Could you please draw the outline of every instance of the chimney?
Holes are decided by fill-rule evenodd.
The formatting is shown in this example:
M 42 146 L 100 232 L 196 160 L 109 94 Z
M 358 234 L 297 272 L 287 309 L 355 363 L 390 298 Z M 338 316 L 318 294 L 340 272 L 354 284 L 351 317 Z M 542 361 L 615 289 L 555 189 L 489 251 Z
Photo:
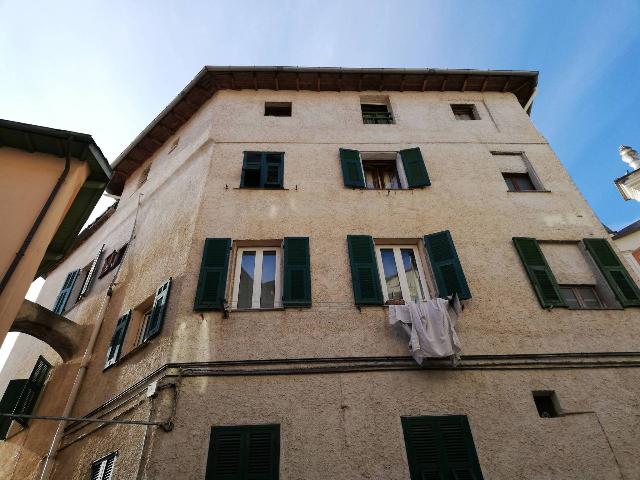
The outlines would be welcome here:
M 640 160 L 638 154 L 638 152 L 629 146 L 621 145 L 619 148 L 619 152 L 623 162 L 627 163 L 634 171 L 640 169 Z

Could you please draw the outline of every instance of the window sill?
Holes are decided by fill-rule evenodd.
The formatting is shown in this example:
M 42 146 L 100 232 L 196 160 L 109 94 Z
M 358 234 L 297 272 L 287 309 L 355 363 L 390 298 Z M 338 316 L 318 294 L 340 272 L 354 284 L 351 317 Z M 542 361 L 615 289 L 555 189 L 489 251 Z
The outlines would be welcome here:
M 272 188 L 268 187 L 233 187 L 234 190 L 264 190 L 268 191 L 279 190 L 290 190 L 289 188 L 281 187 Z
M 589 308 L 579 308 L 563 307 L 570 311 L 617 311 L 624 310 L 624 308 L 620 307 L 611 307 Z
M 283 311 L 286 309 L 283 307 L 279 307 L 275 308 L 260 308 L 252 309 L 254 308 L 248 309 L 231 309 L 230 311 L 231 313 L 238 312 L 236 313 L 253 312 L 258 312 L 279 311 Z

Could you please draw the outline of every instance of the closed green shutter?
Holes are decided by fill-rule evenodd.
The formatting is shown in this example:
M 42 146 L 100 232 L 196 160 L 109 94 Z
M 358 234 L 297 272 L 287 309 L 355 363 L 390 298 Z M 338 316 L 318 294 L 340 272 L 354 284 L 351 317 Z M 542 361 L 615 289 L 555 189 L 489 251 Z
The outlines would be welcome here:
M 347 239 L 351 270 L 354 295 L 356 305 L 383 305 L 383 298 L 372 236 L 358 235 L 348 235 Z
M 253 426 L 236 426 L 212 427 L 211 432 L 206 474 L 206 480 L 279 480 L 280 432 L 279 425 L 255 425 Z
M 80 270 L 79 269 L 71 272 L 66 277 L 62 287 L 56 300 L 52 311 L 57 314 L 62 314 L 64 311 L 68 300 L 76 280 L 79 274 Z
M 514 243 L 541 305 L 543 308 L 556 307 L 565 307 L 566 305 L 555 278 L 540 248 L 536 239 L 525 237 L 513 237 Z
M 171 285 L 171 278 L 170 278 L 157 289 L 150 317 L 144 333 L 142 341 L 145 342 L 160 332 L 163 324 L 169 294 Z
M 640 291 L 624 266 L 606 239 L 598 239 L 591 238 L 587 239 L 583 239 L 584 244 L 613 291 L 616 297 L 623 307 L 640 306 Z
M 404 417 L 401 418 L 411 478 L 413 480 L 482 480 L 482 475 L 468 421 L 466 416 L 453 415 L 445 416 Z
M 428 253 L 438 288 L 438 293 L 440 297 L 444 298 L 457 292 L 459 299 L 468 299 L 472 297 L 450 233 L 448 230 L 447 230 L 427 235 L 424 238 L 425 247 Z
M 344 185 L 348 187 L 361 188 L 365 188 L 365 184 L 359 151 L 340 148 L 340 156 L 343 175 Z
M 284 154 L 280 153 L 264 152 L 262 156 L 262 179 L 261 183 L 264 188 L 283 188 L 284 161 Z
M 105 365 L 104 369 L 116 363 L 120 357 L 132 312 L 129 310 L 128 312 L 118 319 L 107 354 Z
M 28 380 L 24 379 L 18 380 L 10 380 L 4 393 L 0 401 L 0 413 L 14 414 L 18 413 L 17 410 L 18 403 L 26 384 L 27 384 Z M 5 440 L 12 421 L 11 417 L 4 417 L 0 417 L 0 440 Z
M 29 415 L 33 413 L 35 405 L 50 371 L 51 365 L 43 356 L 39 356 L 28 380 L 25 385 L 16 409 L 16 413 Z M 15 419 L 25 427 L 28 423 L 28 419 Z
M 311 281 L 310 268 L 309 239 L 306 237 L 285 237 L 283 244 L 284 255 L 283 304 L 286 307 L 305 306 L 311 306 Z
M 406 178 L 407 178 L 408 186 L 410 188 L 422 187 L 431 185 L 425 164 L 421 153 L 420 148 L 412 148 L 399 151 L 401 157 Z
M 229 256 L 231 245 L 231 239 L 227 238 L 207 238 L 205 242 L 203 255 L 197 289 L 194 310 L 198 311 L 215 310 L 221 310 L 223 306 L 227 276 Z

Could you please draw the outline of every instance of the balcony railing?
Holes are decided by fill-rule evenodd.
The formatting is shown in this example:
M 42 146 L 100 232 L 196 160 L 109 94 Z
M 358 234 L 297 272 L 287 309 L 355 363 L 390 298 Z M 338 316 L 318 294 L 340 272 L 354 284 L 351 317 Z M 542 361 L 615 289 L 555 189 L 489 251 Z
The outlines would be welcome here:
M 389 112 L 362 112 L 363 124 L 392 124 L 394 123 L 392 114 Z

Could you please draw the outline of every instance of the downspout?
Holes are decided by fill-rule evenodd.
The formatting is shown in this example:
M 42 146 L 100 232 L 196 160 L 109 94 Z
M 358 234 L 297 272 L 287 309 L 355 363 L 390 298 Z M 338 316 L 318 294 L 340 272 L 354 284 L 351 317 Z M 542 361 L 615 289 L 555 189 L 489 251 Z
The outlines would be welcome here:
M 71 143 L 74 136 L 69 136 L 67 140 L 67 146 L 65 154 L 65 166 L 61 174 L 40 211 L 27 235 L 20 248 L 16 254 L 12 262 L 0 281 L 0 295 L 1 295 L 16 269 L 34 237 L 38 229 L 66 178 L 70 169 L 70 161 Z
M 131 242 L 134 238 L 140 206 L 140 202 L 142 194 L 139 194 L 134 221 L 128 245 L 126 249 L 123 257 L 102 301 L 91 335 L 77 373 L 63 412 L 60 416 L 69 418 L 78 395 L 79 390 L 93 355 L 93 349 L 104 319 L 109 302 L 121 268 L 131 247 Z M 63 435 L 67 424 L 67 420 L 62 420 L 58 425 L 45 460 L 39 480 L 49 480 L 53 469 Z

